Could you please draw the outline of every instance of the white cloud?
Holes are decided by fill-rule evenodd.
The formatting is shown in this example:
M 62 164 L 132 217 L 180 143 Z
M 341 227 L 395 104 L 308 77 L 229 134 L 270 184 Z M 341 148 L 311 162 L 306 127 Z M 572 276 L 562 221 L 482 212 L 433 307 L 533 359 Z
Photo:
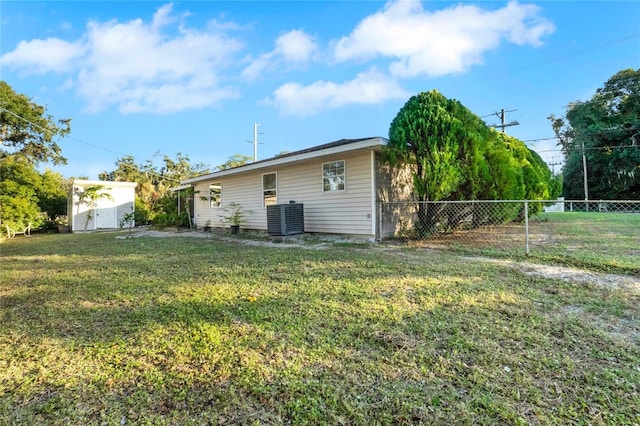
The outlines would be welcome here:
M 153 17 L 152 25 L 151 25 L 153 29 L 159 29 L 172 23 L 175 22 L 175 18 L 171 14 L 174 5 L 170 3 L 159 8 L 156 12 Z
M 555 28 L 552 23 L 539 16 L 539 7 L 532 5 L 522 5 L 516 2 L 510 2 L 503 8 L 493 11 L 484 11 L 474 5 L 459 5 L 432 13 L 424 11 L 420 0 L 400 0 L 387 3 L 383 10 L 363 19 L 350 35 L 339 40 L 335 45 L 334 55 L 337 61 L 364 60 L 380 57 L 395 58 L 388 69 L 393 75 L 405 78 L 415 77 L 420 75 L 437 76 L 465 71 L 475 64 L 482 63 L 484 54 L 500 45 L 503 40 L 520 45 L 540 46 L 543 37 L 553 32 Z
M 300 30 L 292 30 L 280 36 L 276 41 L 276 47 L 275 51 L 287 61 L 293 63 L 307 63 L 318 48 L 312 37 Z
M 44 74 L 50 72 L 58 73 L 71 71 L 77 64 L 77 62 L 85 53 L 85 48 L 81 42 L 69 42 L 56 38 L 49 38 L 44 40 L 40 39 L 35 39 L 31 41 L 21 41 L 13 51 L 5 54 L 0 57 L 0 66 L 5 67 L 18 68 L 23 70 L 27 74 Z
M 158 8 L 150 24 L 138 19 L 121 23 L 114 20 L 107 22 L 89 22 L 83 35 L 78 41 L 70 42 L 54 39 L 21 42 L 15 50 L 2 56 L 2 65 L 34 73 L 69 72 L 73 74 L 68 81 L 75 81 L 77 93 L 87 102 L 89 110 L 98 111 L 115 106 L 123 113 L 142 112 L 164 113 L 209 106 L 222 100 L 237 97 L 237 91 L 222 84 L 222 76 L 233 62 L 231 58 L 243 48 L 242 43 L 211 27 L 204 31 L 193 30 L 181 25 L 173 25 L 181 19 L 172 15 L 172 4 Z
M 209 20 L 203 29 L 195 29 L 187 25 L 188 13 L 177 14 L 170 3 L 161 6 L 149 20 L 137 19 L 129 21 L 91 21 L 77 40 L 66 41 L 59 38 L 41 39 L 20 42 L 13 51 L 0 56 L 0 65 L 32 74 L 64 73 L 66 83 L 61 88 L 74 90 L 92 112 L 115 108 L 124 113 L 167 113 L 210 106 L 239 96 L 239 90 L 229 85 L 237 73 L 248 82 L 268 73 L 282 79 L 286 71 L 306 69 L 310 63 L 320 64 L 320 56 L 327 56 L 315 38 L 298 28 L 278 35 L 271 51 L 261 54 L 244 53 L 245 44 L 230 35 L 233 31 L 241 31 L 246 27 L 222 20 Z M 421 76 L 436 76 L 465 71 L 482 62 L 485 54 L 506 42 L 522 45 L 538 46 L 546 36 L 554 31 L 553 24 L 541 17 L 538 7 L 511 2 L 497 10 L 484 10 L 477 6 L 465 4 L 427 13 L 419 0 L 396 0 L 388 3 L 378 12 L 363 19 L 349 35 L 335 41 L 329 46 L 336 61 L 332 66 L 362 62 L 374 59 L 385 60 L 389 69 L 382 72 L 374 69 L 358 74 L 353 80 L 341 82 L 319 81 L 308 85 L 292 82 L 279 86 L 267 102 L 286 114 L 303 116 L 352 104 L 376 104 L 391 99 L 406 99 L 408 95 L 397 79 Z
M 318 49 L 318 46 L 311 36 L 300 30 L 292 30 L 279 36 L 276 41 L 274 50 L 270 52 L 263 54 L 252 60 L 248 66 L 242 72 L 243 77 L 249 80 L 253 80 L 257 78 L 262 74 L 266 72 L 273 72 L 281 67 L 294 68 L 300 68 L 306 66 Z
M 243 69 L 242 73 L 242 77 L 247 80 L 252 81 L 256 79 L 265 72 L 270 71 L 276 68 L 275 64 L 272 59 L 274 55 L 271 53 L 267 53 L 269 54 L 264 54 L 254 59 L 250 60 L 250 64 Z
M 282 114 L 302 117 L 313 114 L 323 110 L 334 109 L 350 104 L 376 104 L 391 99 L 405 99 L 410 95 L 393 79 L 373 69 L 366 72 L 358 74 L 355 79 L 340 84 L 328 81 L 318 81 L 310 85 L 306 86 L 291 82 L 283 85 L 274 91 L 273 98 L 265 101 L 279 109 Z

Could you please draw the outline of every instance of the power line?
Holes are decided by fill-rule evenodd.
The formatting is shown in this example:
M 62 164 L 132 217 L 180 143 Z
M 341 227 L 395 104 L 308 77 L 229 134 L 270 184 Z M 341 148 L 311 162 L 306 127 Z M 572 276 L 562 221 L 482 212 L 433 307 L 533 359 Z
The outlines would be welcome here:
M 0 105 L 0 110 L 4 111 L 30 124 L 31 125 L 44 131 L 49 131 L 51 130 L 31 121 L 1 106 Z M 89 146 L 109 152 L 120 155 L 127 156 L 127 154 L 119 153 L 109 149 L 93 144 L 84 141 L 77 138 L 71 136 L 67 136 L 68 139 L 76 141 Z
M 543 141 L 559 139 L 558 137 L 547 137 L 549 138 L 545 138 L 533 139 L 524 140 L 521 142 L 534 142 Z
M 622 148 L 640 148 L 640 146 L 636 145 L 617 145 L 615 146 L 593 147 L 585 147 L 584 150 L 610 150 Z M 567 152 L 582 151 L 584 148 L 577 148 L 573 149 L 569 149 L 565 150 L 561 149 L 556 149 L 535 151 L 539 153 L 554 152 L 560 152 L 564 151 Z
M 621 130 L 620 128 L 611 128 L 609 129 L 590 132 L 586 132 L 578 133 L 572 136 L 571 139 L 575 139 L 579 138 L 605 134 L 610 133 L 617 132 Z M 552 140 L 561 138 L 557 136 L 552 137 L 540 138 L 534 139 L 522 140 L 522 142 L 531 142 Z M 640 135 L 640 131 L 629 138 L 634 142 Z M 629 130 L 627 129 L 621 129 L 624 130 Z
M 69 140 L 74 140 L 80 143 L 115 154 L 125 157 L 130 157 L 135 160 L 134 156 L 117 152 L 94 144 L 89 143 L 74 137 L 66 136 Z M 44 131 L 51 131 L 43 126 L 33 122 L 1 106 L 0 105 L 0 110 L 8 113 L 26 122 L 31 125 Z M 152 175 L 158 177 L 162 179 L 170 180 L 176 182 L 180 182 L 180 180 L 178 179 L 171 178 L 155 172 L 146 172 Z M 133 167 L 128 164 L 124 163 L 119 163 L 123 166 L 132 169 Z
M 598 45 L 592 46 L 587 48 L 562 55 L 540 62 L 513 69 L 501 74 L 499 74 L 477 81 L 481 82 L 503 77 L 507 75 L 535 68 L 554 62 L 560 61 L 568 58 L 604 48 L 636 38 L 640 36 L 640 32 L 636 32 L 620 38 L 608 41 Z

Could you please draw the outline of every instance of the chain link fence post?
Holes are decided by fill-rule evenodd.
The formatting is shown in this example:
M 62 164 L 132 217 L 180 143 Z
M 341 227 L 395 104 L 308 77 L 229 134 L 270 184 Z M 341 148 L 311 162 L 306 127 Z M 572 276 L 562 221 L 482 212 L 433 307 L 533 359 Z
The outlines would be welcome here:
M 525 252 L 528 257 L 529 254 L 529 229 L 528 200 L 525 200 L 524 203 L 525 226 Z

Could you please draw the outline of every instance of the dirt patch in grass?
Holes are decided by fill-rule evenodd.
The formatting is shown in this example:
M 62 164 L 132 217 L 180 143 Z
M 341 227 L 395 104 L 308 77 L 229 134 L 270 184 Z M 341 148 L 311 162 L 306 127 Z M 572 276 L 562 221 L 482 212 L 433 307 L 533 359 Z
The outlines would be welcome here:
M 602 287 L 620 289 L 640 293 L 640 280 L 634 277 L 624 275 L 600 273 L 581 269 L 559 266 L 537 264 L 526 262 L 518 262 L 501 259 L 494 259 L 474 257 L 468 257 L 469 260 L 498 264 L 514 268 L 520 271 L 526 275 L 586 284 L 593 284 Z
M 187 230 L 165 229 L 162 230 L 146 228 L 136 228 L 131 234 L 131 238 L 148 237 L 182 237 L 205 238 L 212 238 L 213 233 L 207 233 L 195 230 Z M 127 238 L 127 235 L 120 235 L 115 238 Z
M 339 243 L 362 242 L 362 240 L 356 240 L 340 236 L 318 236 L 310 237 L 306 234 L 294 235 L 283 237 L 273 237 L 263 233 L 255 232 L 245 232 L 238 236 L 229 236 L 226 232 L 219 230 L 214 230 L 210 232 L 205 232 L 198 230 L 166 230 L 140 229 L 132 233 L 132 238 L 145 237 L 186 237 L 214 239 L 225 242 L 252 246 L 282 248 L 301 248 L 319 250 L 327 249 L 334 243 Z M 126 236 L 120 236 L 116 238 L 126 238 Z

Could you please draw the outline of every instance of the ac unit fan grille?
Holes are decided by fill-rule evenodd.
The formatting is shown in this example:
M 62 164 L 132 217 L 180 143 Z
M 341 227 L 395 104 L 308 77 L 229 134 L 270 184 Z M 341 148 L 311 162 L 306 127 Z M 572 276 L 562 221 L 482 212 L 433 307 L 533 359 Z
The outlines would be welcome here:
M 283 236 L 304 233 L 304 215 L 303 204 L 299 203 L 291 203 L 287 204 L 279 204 L 267 206 L 267 227 L 269 235 Z

